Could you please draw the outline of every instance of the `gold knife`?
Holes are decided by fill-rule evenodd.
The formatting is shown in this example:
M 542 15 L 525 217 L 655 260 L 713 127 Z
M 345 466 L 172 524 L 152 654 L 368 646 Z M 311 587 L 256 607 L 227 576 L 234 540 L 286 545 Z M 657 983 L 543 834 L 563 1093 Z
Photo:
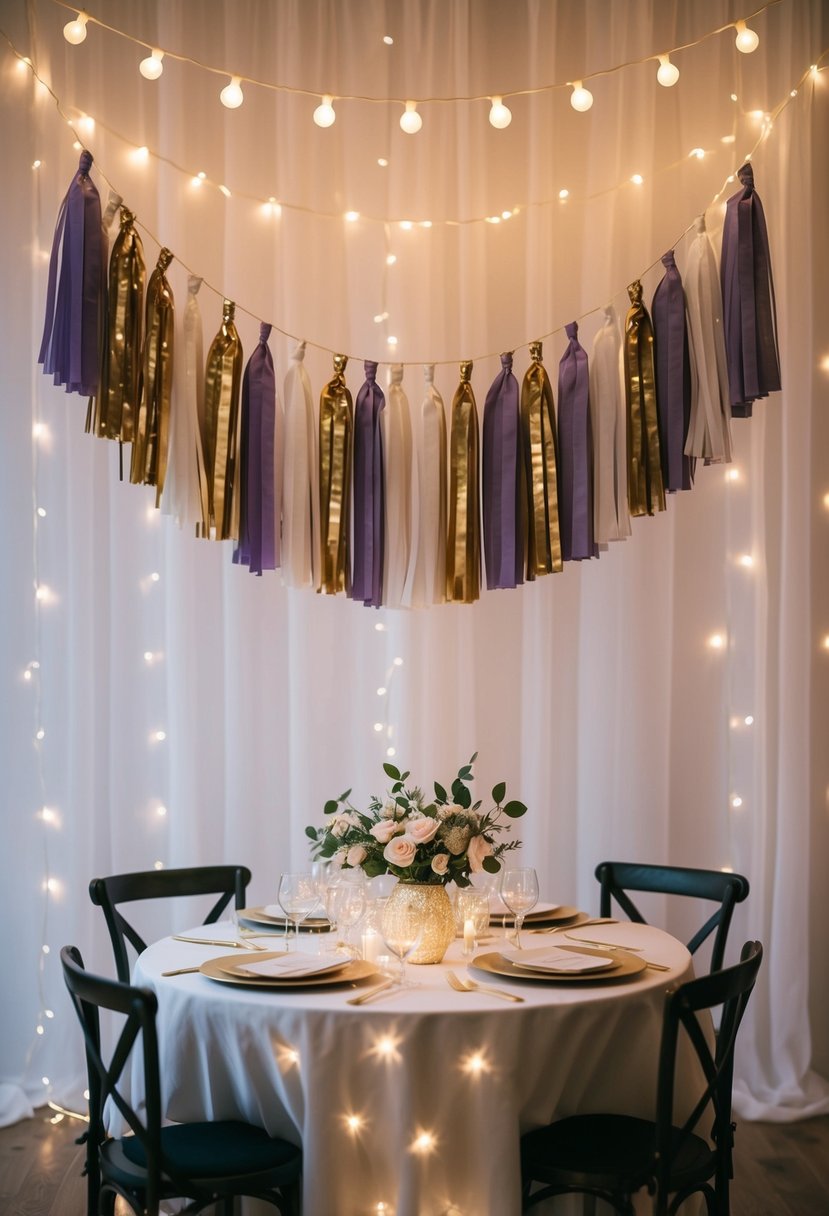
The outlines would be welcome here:
M 358 996 L 348 999 L 346 1003 L 353 1005 L 360 1005 L 369 1001 L 395 985 L 397 981 L 391 978 L 376 986 L 369 991 Z

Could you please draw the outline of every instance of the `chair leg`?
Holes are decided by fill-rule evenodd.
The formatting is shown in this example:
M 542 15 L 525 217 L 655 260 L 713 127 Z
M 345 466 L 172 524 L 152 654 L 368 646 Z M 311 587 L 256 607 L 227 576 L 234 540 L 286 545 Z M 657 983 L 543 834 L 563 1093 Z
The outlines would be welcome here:
M 223 1205 L 224 1216 L 234 1216 L 234 1197 L 231 1195 L 225 1198 Z

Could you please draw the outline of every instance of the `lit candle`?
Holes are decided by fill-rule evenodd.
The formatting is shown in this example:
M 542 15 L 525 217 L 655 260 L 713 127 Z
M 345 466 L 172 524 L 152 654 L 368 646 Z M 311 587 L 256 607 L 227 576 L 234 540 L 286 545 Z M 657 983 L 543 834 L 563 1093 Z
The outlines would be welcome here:
M 373 929 L 367 929 L 362 934 L 361 942 L 363 960 L 371 962 L 377 962 L 380 950 L 380 935 Z
M 464 922 L 464 953 L 469 954 L 473 951 L 475 944 L 475 926 L 473 918 L 466 918 Z

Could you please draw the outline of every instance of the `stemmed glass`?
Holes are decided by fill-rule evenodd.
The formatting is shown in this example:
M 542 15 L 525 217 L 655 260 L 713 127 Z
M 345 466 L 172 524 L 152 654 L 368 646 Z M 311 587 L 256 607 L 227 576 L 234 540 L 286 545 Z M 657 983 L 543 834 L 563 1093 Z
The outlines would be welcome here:
M 406 961 L 420 944 L 423 928 L 420 912 L 414 908 L 397 908 L 392 917 L 386 916 L 382 926 L 382 935 L 386 946 L 400 963 L 398 982 L 400 987 L 412 986 L 408 978 Z
M 536 870 L 528 868 L 505 869 L 501 877 L 500 892 L 504 904 L 513 913 L 515 921 L 515 944 L 517 949 L 521 950 L 520 933 L 526 913 L 534 907 L 538 900 L 539 889 Z
M 319 893 L 316 879 L 310 872 L 295 872 L 281 874 L 278 891 L 278 900 L 288 920 L 295 925 L 295 936 L 298 944 L 299 926 L 319 903 Z M 286 932 L 286 949 L 290 950 L 290 935 Z
M 331 910 L 329 916 L 333 915 L 334 923 L 344 931 L 344 941 L 337 943 L 338 948 L 344 948 L 351 956 L 358 957 L 360 952 L 348 940 L 350 930 L 354 928 L 364 915 L 367 902 L 365 881 L 361 871 L 359 877 L 342 875 L 339 882 L 333 887 L 330 902 Z M 326 910 L 330 903 L 326 902 Z

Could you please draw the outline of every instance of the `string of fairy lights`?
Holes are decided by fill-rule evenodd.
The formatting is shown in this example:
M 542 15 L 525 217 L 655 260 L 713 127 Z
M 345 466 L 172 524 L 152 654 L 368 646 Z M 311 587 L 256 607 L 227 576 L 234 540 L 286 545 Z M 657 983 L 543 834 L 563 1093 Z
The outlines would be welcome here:
M 36 814 L 42 825 L 44 868 L 42 884 L 43 897 L 42 938 L 38 968 L 38 990 L 39 1008 L 33 1041 L 27 1057 L 27 1066 L 55 1016 L 44 994 L 44 973 L 50 950 L 48 941 L 51 901 L 60 895 L 60 880 L 53 871 L 49 836 L 63 826 L 59 809 L 48 804 L 44 756 L 45 728 L 43 722 L 42 615 L 45 610 L 60 603 L 60 596 L 41 579 L 40 556 L 40 534 L 48 515 L 39 500 L 38 488 L 42 474 L 41 452 L 47 450 L 53 441 L 46 423 L 41 418 L 33 376 L 31 404 L 33 422 L 32 433 L 33 546 L 32 563 L 34 586 L 33 622 L 33 656 L 21 673 L 22 682 L 32 689 L 32 708 L 39 808 Z M 392 692 L 405 660 L 398 654 L 384 667 L 383 682 L 375 689 L 380 708 L 373 724 L 374 732 L 382 742 L 386 757 L 393 758 L 398 750 L 392 707 Z M 797 84 L 771 111 L 756 115 L 763 126 L 755 146 L 745 159 L 750 159 L 757 147 L 769 135 L 780 112 L 795 97 L 805 79 L 822 71 L 822 55 L 817 63 L 810 65 Z M 687 46 L 696 46 L 709 37 L 733 28 L 739 50 L 746 54 L 756 49 L 758 38 L 746 23 L 773 5 L 767 4 L 743 20 L 722 27 Z M 152 47 L 118 30 L 111 31 L 149 49 L 151 54 L 139 64 L 143 76 L 155 80 L 162 74 L 164 58 L 193 62 L 168 50 Z M 223 91 L 222 103 L 240 105 L 243 98 L 242 84 L 307 93 L 303 90 L 294 90 L 224 73 L 232 78 Z M 593 100 L 583 83 L 593 76 L 563 85 L 557 84 L 521 93 L 537 93 L 570 87 L 574 109 L 588 110 Z M 66 25 L 64 33 L 68 41 L 78 44 L 86 37 L 88 24 L 112 30 L 90 14 L 78 12 L 77 17 Z M 418 102 L 407 102 L 403 117 L 408 119 L 412 134 L 421 128 L 418 104 L 454 101 L 474 103 L 484 98 L 425 98 Z M 657 78 L 665 88 L 677 83 L 678 71 L 670 58 L 684 47 L 659 54 Z M 728 655 L 732 642 L 730 600 L 725 631 L 710 634 L 706 644 L 711 652 Z M 414 226 L 430 227 L 431 221 L 390 220 L 377 217 L 385 225 L 387 265 L 393 265 L 392 230 L 396 224 L 405 230 Z M 490 122 L 496 127 L 506 127 L 512 119 L 503 99 L 516 93 L 491 96 Z M 728 805 L 733 813 L 745 806 L 745 792 L 736 786 L 731 767 L 729 750 Z M 730 732 L 750 732 L 756 722 L 752 712 L 731 713 L 728 724 Z M 333 114 L 333 101 L 398 103 L 400 99 L 337 97 L 333 94 L 324 94 L 318 110 L 328 104 Z M 728 487 L 746 489 L 746 472 L 738 465 L 733 465 L 723 473 Z M 757 558 L 753 552 L 746 552 L 734 558 L 736 565 L 749 574 L 756 568 Z M 163 651 L 146 649 L 143 653 L 143 661 L 149 670 L 164 661 Z M 50 1099 L 55 1121 L 68 1114 L 84 1118 Z M 166 731 L 159 726 L 150 732 L 150 745 L 165 742 Z M 161 574 L 153 571 L 140 581 L 145 589 L 160 583 Z M 83 134 L 82 125 L 86 124 L 88 135 L 90 119 L 69 120 L 75 135 Z M 517 212 L 506 214 L 463 222 L 504 222 Z M 282 206 L 291 206 L 272 198 L 263 202 L 276 216 Z M 30 69 L 35 79 L 40 79 L 31 61 L 12 48 L 19 61 Z M 167 820 L 167 807 L 158 799 L 154 809 L 160 820 Z M 384 300 L 383 307 L 375 318 L 378 323 L 389 319 Z M 374 627 L 381 638 L 388 632 L 386 624 L 378 621 Z M 193 183 L 210 184 L 204 174 L 192 174 Z M 717 201 L 734 178 L 730 175 L 713 201 Z M 732 706 L 738 694 L 729 685 L 728 702 Z M 51 1080 L 46 1075 L 42 1078 L 47 1094 L 51 1093 Z M 352 223 L 361 217 L 353 213 L 345 213 L 346 222 Z M 216 187 L 229 199 L 231 191 L 219 182 Z M 570 196 L 564 188 L 556 201 L 563 202 Z M 198 64 L 207 71 L 223 74 L 223 70 Z M 829 634 L 822 639 L 822 647 L 829 652 Z M 147 517 L 157 522 L 158 513 L 148 509 Z M 594 76 L 622 70 L 625 64 Z M 694 149 L 690 155 L 700 157 L 704 149 Z M 633 178 L 630 184 L 641 187 L 642 180 Z M 156 155 L 143 148 L 143 158 Z M 163 861 L 156 860 L 155 868 L 163 868 Z M 328 126 L 335 120 L 331 119 L 317 125 Z M 42 162 L 35 160 L 32 167 L 37 170 Z M 275 326 L 285 337 L 294 337 Z M 829 510 L 828 493 L 823 504 Z M 40 208 L 39 204 L 34 213 L 33 224 Z M 321 350 L 330 349 L 311 342 Z M 587 104 L 582 92 L 591 98 Z M 59 113 L 63 111 L 56 97 Z M 62 0 L 53 0 L 64 7 Z M 530 205 L 548 205 L 541 202 Z
M 423 128 L 423 117 L 419 107 L 440 104 L 489 104 L 488 120 L 493 129 L 504 130 L 511 124 L 513 115 L 504 100 L 515 97 L 542 96 L 569 89 L 571 107 L 580 114 L 589 111 L 594 103 L 593 93 L 585 86 L 585 81 L 595 81 L 631 67 L 652 62 L 657 63 L 656 78 L 661 87 L 672 88 L 680 80 L 680 71 L 671 57 L 701 45 L 716 36 L 733 31 L 736 49 L 743 54 L 752 54 L 759 45 L 759 35 L 747 24 L 782 1 L 772 0 L 742 18 L 726 23 L 689 42 L 608 68 L 585 74 L 578 79 L 509 91 L 499 90 L 477 95 L 448 95 L 425 97 L 383 97 L 312 90 L 282 83 L 258 80 L 225 67 L 206 64 L 190 56 L 157 46 L 104 22 L 86 10 L 78 10 L 64 0 L 52 0 L 60 7 L 77 15 L 64 25 L 63 34 L 68 43 L 77 46 L 86 40 L 90 24 L 150 52 L 137 64 L 141 75 L 149 81 L 157 81 L 163 74 L 165 60 L 188 64 L 226 80 L 219 93 L 219 100 L 227 109 L 238 109 L 244 102 L 244 85 L 283 94 L 292 94 L 319 101 L 312 113 L 314 124 L 323 129 L 333 126 L 337 118 L 334 102 L 361 103 L 402 107 L 399 126 L 407 135 L 416 135 Z M 393 47 L 395 40 L 389 33 L 382 35 L 383 46 Z

